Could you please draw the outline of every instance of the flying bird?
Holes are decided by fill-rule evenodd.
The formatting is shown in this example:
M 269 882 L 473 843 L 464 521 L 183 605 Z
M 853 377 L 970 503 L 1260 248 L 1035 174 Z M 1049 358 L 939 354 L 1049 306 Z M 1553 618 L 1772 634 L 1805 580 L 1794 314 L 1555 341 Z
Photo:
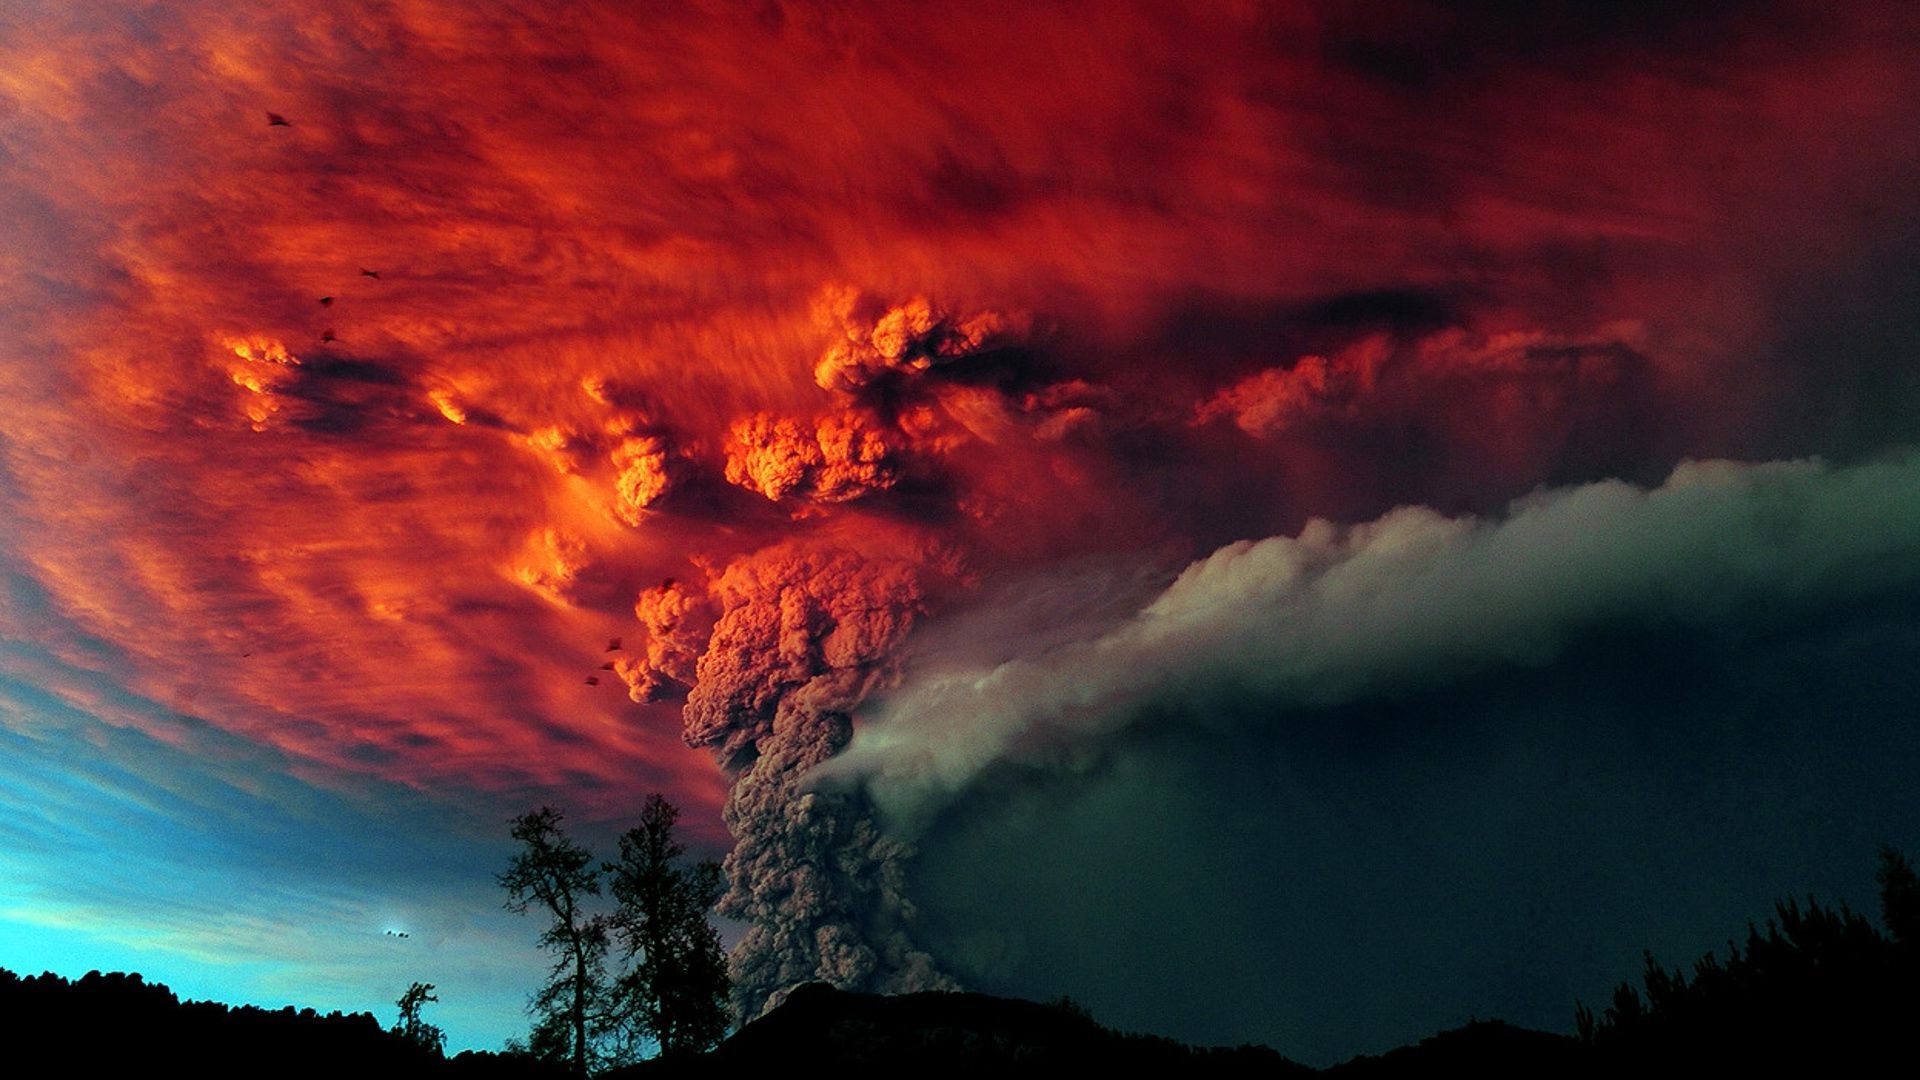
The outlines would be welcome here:
M 330 307 L 333 303 L 334 297 L 330 295 L 320 297 L 318 302 L 324 307 Z
M 622 640 L 619 636 L 610 639 L 607 647 L 605 651 L 607 652 L 622 651 Z
M 600 665 L 600 670 L 611 671 L 617 670 L 614 661 L 609 661 Z
M 380 274 L 378 271 L 365 268 L 361 268 L 359 273 L 363 276 L 374 279 L 380 279 Z
M 585 680 L 585 684 L 591 686 L 598 686 L 600 681 L 598 677 L 589 675 Z
M 322 344 L 332 343 L 338 340 L 334 331 L 329 328 L 322 332 L 319 339 Z
M 278 113 L 268 112 L 266 114 L 269 126 L 292 126 L 290 122 Z

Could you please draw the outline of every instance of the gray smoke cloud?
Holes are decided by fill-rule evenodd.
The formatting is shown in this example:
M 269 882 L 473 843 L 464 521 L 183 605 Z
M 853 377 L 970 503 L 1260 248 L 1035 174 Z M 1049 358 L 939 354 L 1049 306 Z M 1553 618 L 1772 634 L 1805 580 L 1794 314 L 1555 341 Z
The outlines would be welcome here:
M 801 778 L 848 743 L 852 712 L 889 673 L 889 661 L 922 608 L 922 574 L 913 564 L 781 545 L 744 557 L 720 572 L 708 590 L 717 613 L 684 713 L 686 741 L 709 750 L 734 780 L 723 814 L 736 843 L 724 864 L 729 886 L 719 910 L 750 925 L 732 954 L 735 1009 L 743 1019 L 757 1016 L 796 985 L 817 979 L 855 990 L 895 993 L 954 986 L 907 934 L 915 910 L 904 894 L 904 863 L 912 848 L 879 828 L 862 793 L 805 791 Z
M 689 745 L 709 750 L 732 780 L 723 818 L 736 843 L 724 864 L 729 886 L 719 910 L 749 924 L 732 955 L 735 1009 L 742 1018 L 755 1017 L 800 983 L 818 980 L 853 989 L 894 993 L 956 986 L 908 934 L 916 912 L 905 894 L 905 865 L 913 848 L 880 827 L 864 792 L 808 790 L 803 779 L 848 744 L 854 710 L 895 672 L 899 647 L 924 609 L 923 563 L 911 557 L 865 554 L 815 543 L 777 545 L 741 558 L 712 577 L 703 596 L 674 581 L 640 593 L 634 611 L 649 632 L 643 655 L 615 666 L 637 701 L 659 700 L 685 690 L 684 736 Z M 889 308 L 850 289 L 830 289 L 815 314 L 830 341 L 814 371 L 816 383 L 840 401 L 810 420 L 756 413 L 735 420 L 725 448 L 727 480 L 776 502 L 844 503 L 883 493 L 901 480 L 916 440 L 936 444 L 924 416 L 914 425 L 870 400 L 1000 346 L 1023 329 L 1018 321 L 987 312 L 958 316 L 919 298 Z M 664 448 L 645 443 L 634 461 L 666 460 Z
M 1757 633 L 1805 619 L 1821 609 L 1920 584 L 1920 454 L 1838 469 L 1817 460 L 1762 464 L 1687 461 L 1651 491 L 1614 480 L 1537 493 L 1513 504 L 1502 519 L 1451 517 L 1413 506 L 1352 527 L 1314 520 L 1296 536 L 1230 544 L 1191 566 L 1139 612 L 1103 631 L 988 666 L 927 663 L 873 709 L 848 747 L 811 780 L 824 790 L 864 789 L 899 835 L 912 836 L 997 762 L 1038 760 L 1112 735 L 1161 702 L 1247 692 L 1272 705 L 1268 715 L 1408 692 L 1498 668 L 1551 664 L 1584 631 L 1621 627 L 1675 627 L 1702 634 Z

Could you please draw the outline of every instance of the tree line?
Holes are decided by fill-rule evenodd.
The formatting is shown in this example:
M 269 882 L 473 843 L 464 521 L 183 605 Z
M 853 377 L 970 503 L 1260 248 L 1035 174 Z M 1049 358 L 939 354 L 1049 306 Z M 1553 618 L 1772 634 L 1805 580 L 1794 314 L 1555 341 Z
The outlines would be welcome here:
M 268 1008 L 179 999 L 166 985 L 146 981 L 142 975 L 93 971 L 73 981 L 51 973 L 28 977 L 0 967 L 0 1028 L 12 1037 L 11 1075 L 133 1075 L 153 1072 L 156 1061 L 171 1064 L 194 1076 L 285 1075 L 407 1075 L 441 1067 L 441 1057 L 387 1029 L 370 1013 L 317 1012 L 312 1008 Z M 36 1070 L 30 1062 L 37 1056 L 47 1063 Z
M 1902 852 L 1882 846 L 1876 874 L 1881 910 L 1880 927 L 1846 906 L 1824 906 L 1812 898 L 1779 902 L 1764 929 L 1750 923 L 1745 942 L 1729 940 L 1725 958 L 1710 952 L 1693 963 L 1691 971 L 1665 967 L 1648 951 L 1639 987 L 1623 981 L 1601 1012 L 1579 1004 L 1575 1017 L 1580 1040 L 1609 1071 L 1814 1068 L 1829 1072 L 1881 1061 L 1912 1060 L 1911 1035 L 1920 1012 L 1920 878 Z

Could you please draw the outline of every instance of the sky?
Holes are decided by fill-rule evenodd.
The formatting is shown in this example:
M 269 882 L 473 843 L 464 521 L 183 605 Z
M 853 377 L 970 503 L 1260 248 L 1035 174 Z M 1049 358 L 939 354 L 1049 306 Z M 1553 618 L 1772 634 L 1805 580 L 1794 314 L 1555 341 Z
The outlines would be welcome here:
M 1907 4 L 1127 3 L 131 2 L 16 1 L 0 12 L 0 906 L 0 967 L 140 971 L 190 996 L 377 1012 L 421 979 L 454 1048 L 499 1048 L 544 971 L 533 922 L 501 910 L 510 817 L 547 803 L 603 854 L 653 791 L 674 800 L 695 853 L 726 860 L 725 928 L 748 1015 L 808 978 L 881 992 L 954 987 L 1082 1003 L 1107 1024 L 1205 1043 L 1262 1042 L 1315 1065 L 1389 1048 L 1479 1015 L 1562 1031 L 1654 950 L 1676 963 L 1720 945 L 1789 894 L 1871 905 L 1875 846 L 1920 847 L 1920 364 L 1920 14 Z

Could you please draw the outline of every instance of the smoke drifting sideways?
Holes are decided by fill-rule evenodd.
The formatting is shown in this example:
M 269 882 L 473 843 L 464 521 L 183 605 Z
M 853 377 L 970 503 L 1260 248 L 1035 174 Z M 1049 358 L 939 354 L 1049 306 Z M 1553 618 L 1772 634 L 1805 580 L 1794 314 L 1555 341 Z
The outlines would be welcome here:
M 1499 518 L 1450 517 L 1413 505 L 1351 527 L 1315 519 L 1295 535 L 1229 544 L 1189 566 L 1167 589 L 1117 626 L 990 666 L 955 665 L 933 653 L 867 713 L 850 746 L 813 776 L 824 791 L 848 787 L 869 792 L 893 831 L 911 838 L 996 765 L 1061 760 L 1121 735 L 1127 725 L 1174 701 L 1203 714 L 1211 703 L 1248 697 L 1265 703 L 1272 724 L 1292 713 L 1428 691 L 1503 668 L 1548 667 L 1585 634 L 1657 628 L 1698 635 L 1724 647 L 1875 598 L 1910 596 L 1920 584 L 1920 454 L 1909 452 L 1881 461 L 1838 468 L 1816 460 L 1747 465 L 1718 461 L 1684 462 L 1656 489 L 1609 481 L 1527 495 Z

